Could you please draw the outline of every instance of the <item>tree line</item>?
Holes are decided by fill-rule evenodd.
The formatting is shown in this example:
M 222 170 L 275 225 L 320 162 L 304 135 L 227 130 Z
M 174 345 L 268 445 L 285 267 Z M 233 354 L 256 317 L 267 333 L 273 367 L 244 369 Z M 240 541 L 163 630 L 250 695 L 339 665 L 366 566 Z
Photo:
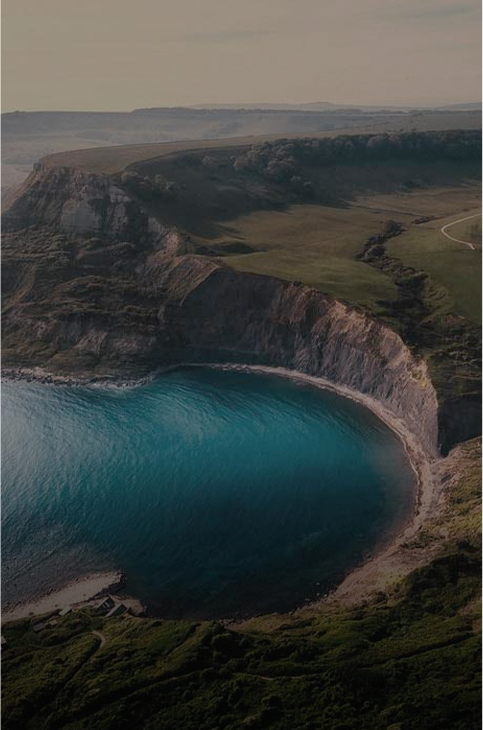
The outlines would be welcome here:
M 233 165 L 234 170 L 240 173 L 255 173 L 278 182 L 290 181 L 296 184 L 304 185 L 302 180 L 292 180 L 293 176 L 297 177 L 301 167 L 317 167 L 338 164 L 347 164 L 394 159 L 419 159 L 427 161 L 445 160 L 457 162 L 472 161 L 477 162 L 481 157 L 481 130 L 450 130 L 433 132 L 388 133 L 369 135 L 343 135 L 333 138 L 312 139 L 308 138 L 294 139 L 285 139 L 253 145 L 247 151 L 235 158 Z

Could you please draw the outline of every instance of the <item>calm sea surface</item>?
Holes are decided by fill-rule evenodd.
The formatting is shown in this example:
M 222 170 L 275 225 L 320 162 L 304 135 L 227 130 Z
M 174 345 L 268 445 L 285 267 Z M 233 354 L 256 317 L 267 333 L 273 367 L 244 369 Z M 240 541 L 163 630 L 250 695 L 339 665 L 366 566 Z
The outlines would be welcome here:
M 114 568 L 125 570 L 128 590 L 145 602 L 152 612 L 165 616 L 215 617 L 289 609 L 333 585 L 411 511 L 415 479 L 400 442 L 390 430 L 363 407 L 337 395 L 270 375 L 186 367 L 166 374 L 147 385 L 131 389 L 65 387 L 22 382 L 3 383 L 3 500 L 2 505 L 3 603 L 34 597 L 85 573 Z

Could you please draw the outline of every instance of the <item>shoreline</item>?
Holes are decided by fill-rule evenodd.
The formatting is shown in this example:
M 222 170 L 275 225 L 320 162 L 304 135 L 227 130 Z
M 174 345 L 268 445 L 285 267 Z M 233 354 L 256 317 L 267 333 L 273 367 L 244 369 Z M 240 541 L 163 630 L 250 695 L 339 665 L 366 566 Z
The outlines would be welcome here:
M 20 382 L 37 383 L 45 385 L 63 385 L 71 387 L 92 387 L 115 388 L 135 388 L 151 382 L 160 374 L 179 365 L 162 367 L 138 378 L 132 377 L 123 378 L 119 375 L 90 375 L 86 374 L 70 375 L 55 374 L 38 367 L 29 368 L 25 367 L 12 367 L 6 366 L 1 368 L 2 380 L 13 382 Z
M 407 427 L 402 418 L 398 418 L 373 397 L 354 390 L 347 386 L 336 384 L 323 377 L 310 375 L 283 367 L 229 363 L 194 363 L 184 362 L 160 367 L 137 379 L 118 377 L 114 375 L 96 376 L 81 375 L 77 376 L 54 375 L 40 368 L 4 368 L 1 373 L 5 379 L 16 381 L 21 380 L 46 384 L 84 387 L 133 388 L 148 384 L 164 373 L 178 369 L 190 367 L 266 374 L 284 378 L 336 393 L 366 407 L 393 432 L 402 444 L 415 478 L 414 502 L 412 513 L 369 553 L 360 564 L 351 568 L 338 585 L 323 598 L 317 598 L 293 611 L 297 611 L 339 599 L 351 601 L 357 598 L 369 597 L 377 592 L 378 587 L 369 585 L 376 575 L 384 574 L 384 568 L 393 563 L 399 549 L 409 540 L 415 537 L 430 514 L 440 492 L 438 480 L 435 476 L 435 467 L 442 459 L 430 458 L 420 445 L 418 439 Z M 48 597 L 44 596 L 28 602 L 28 606 L 47 602 Z M 61 592 L 83 582 L 82 578 L 56 592 Z M 386 576 L 385 583 L 390 576 Z
M 349 570 L 339 583 L 323 597 L 315 599 L 296 609 L 292 612 L 311 610 L 324 604 L 341 602 L 352 603 L 368 600 L 386 587 L 391 582 L 407 574 L 405 557 L 399 554 L 407 542 L 415 538 L 427 520 L 433 513 L 433 509 L 441 494 L 441 483 L 437 470 L 443 458 L 431 458 L 421 446 L 418 439 L 406 425 L 403 419 L 397 417 L 374 398 L 319 376 L 313 376 L 297 371 L 279 367 L 231 364 L 223 365 L 201 364 L 202 367 L 264 373 L 294 380 L 336 393 L 366 407 L 398 437 L 402 444 L 415 477 L 415 490 L 412 514 L 397 527 L 366 555 L 360 563 Z
M 101 597 L 110 593 L 116 593 L 123 587 L 124 577 L 121 571 L 109 571 L 89 574 L 77 578 L 58 589 L 53 589 L 47 593 L 9 605 L 1 612 L 1 621 L 2 625 L 9 622 L 53 612 L 68 606 L 75 608 Z

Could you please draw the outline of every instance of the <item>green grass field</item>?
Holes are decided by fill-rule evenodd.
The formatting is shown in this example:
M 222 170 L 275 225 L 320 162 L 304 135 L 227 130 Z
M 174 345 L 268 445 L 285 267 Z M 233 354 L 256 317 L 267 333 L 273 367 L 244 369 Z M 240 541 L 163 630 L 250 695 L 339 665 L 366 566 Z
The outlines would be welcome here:
M 481 213 L 472 213 L 471 211 L 467 211 L 463 217 L 471 215 L 475 216 L 468 220 L 464 220 L 451 225 L 447 230 L 447 233 L 453 237 L 473 244 L 481 247 L 482 239 L 482 228 Z M 447 221 L 450 223 L 453 221 Z
M 368 211 L 313 205 L 296 205 L 285 211 L 263 211 L 240 217 L 226 226 L 227 234 L 209 242 L 220 246 L 240 242 L 254 249 L 254 253 L 224 257 L 223 261 L 240 270 L 270 275 L 289 280 L 301 281 L 341 300 L 348 301 L 378 310 L 378 300 L 396 298 L 396 286 L 389 278 L 362 262 L 355 260 L 365 241 L 380 225 L 383 217 L 379 214 Z
M 209 171 L 193 157 L 184 158 L 174 155 L 137 164 L 134 169 L 141 176 L 153 179 L 157 176 L 177 182 L 180 192 L 178 198 L 167 203 L 147 200 L 153 215 L 188 232 L 200 246 L 220 254 L 220 259 L 239 270 L 303 282 L 341 300 L 364 308 L 377 316 L 385 309 L 381 301 L 390 302 L 398 297 L 396 284 L 391 276 L 357 259 L 369 237 L 379 234 L 388 218 L 396 220 L 408 231 L 401 238 L 422 242 L 409 251 L 402 247 L 404 263 L 435 277 L 435 288 L 445 287 L 447 308 L 457 306 L 457 311 L 478 319 L 478 283 L 473 271 L 469 271 L 458 250 L 452 259 L 446 255 L 451 248 L 442 243 L 440 259 L 433 263 L 433 251 L 424 235 L 426 227 L 413 221 L 426 217 L 434 219 L 465 215 L 466 211 L 480 204 L 480 188 L 471 165 L 462 167 L 444 160 L 431 163 L 407 160 L 373 162 L 362 165 L 334 165 L 306 168 L 304 172 L 312 182 L 315 192 L 314 200 L 306 203 L 296 202 L 290 189 L 254 175 L 234 175 L 230 162 L 234 149 L 224 149 L 218 153 L 219 167 Z M 462 285 L 469 273 L 471 280 L 469 288 Z M 392 257 L 396 251 L 392 244 L 388 252 Z M 235 252 L 237 243 L 244 250 L 240 253 Z
M 368 237 L 378 232 L 385 221 L 391 218 L 401 223 L 406 230 L 403 234 L 389 241 L 386 247 L 389 255 L 416 269 L 427 272 L 434 283 L 434 298 L 431 305 L 437 315 L 452 312 L 460 314 L 477 323 L 481 322 L 481 250 L 474 251 L 443 236 L 439 229 L 447 222 L 471 214 L 475 201 L 479 199 L 479 188 L 476 184 L 423 190 L 410 193 L 375 194 L 358 198 L 348 207 L 333 207 L 317 205 L 295 205 L 284 211 L 258 211 L 223 223 L 224 234 L 209 241 L 220 248 L 237 242 L 250 246 L 255 252 L 220 257 L 224 261 L 239 270 L 276 276 L 284 279 L 301 281 L 341 300 L 365 307 L 377 315 L 381 311 L 379 300 L 394 300 L 397 295 L 395 283 L 389 276 L 356 259 Z M 423 224 L 414 224 L 415 217 L 436 216 L 436 220 Z
M 462 315 L 477 324 L 481 322 L 481 250 L 473 251 L 443 238 L 439 231 L 422 231 L 412 231 L 402 235 L 397 241 L 392 241 L 388 248 L 390 255 L 400 258 L 405 264 L 429 273 L 432 280 L 441 286 L 444 290 L 439 292 L 438 299 L 432 302 L 439 314 L 452 312 Z
M 389 255 L 398 258 L 407 265 L 428 273 L 437 286 L 438 294 L 431 304 L 437 314 L 453 313 L 462 315 L 478 325 L 481 321 L 481 248 L 473 251 L 466 246 L 446 238 L 441 232 L 440 228 L 450 222 L 471 213 L 463 210 L 461 213 L 417 226 L 411 226 L 405 233 L 386 244 Z M 463 223 L 449 229 L 452 236 L 464 238 L 469 223 Z

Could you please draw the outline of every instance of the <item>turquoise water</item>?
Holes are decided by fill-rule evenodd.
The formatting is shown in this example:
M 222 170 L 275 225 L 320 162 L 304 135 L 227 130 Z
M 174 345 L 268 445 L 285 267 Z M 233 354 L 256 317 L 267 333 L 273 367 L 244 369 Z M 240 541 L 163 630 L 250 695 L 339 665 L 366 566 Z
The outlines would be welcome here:
M 82 574 L 115 567 L 125 571 L 128 590 L 145 602 L 153 613 L 164 616 L 219 617 L 289 609 L 327 589 L 392 531 L 411 510 L 415 481 L 399 439 L 369 411 L 335 394 L 271 375 L 184 367 L 166 374 L 150 384 L 131 389 L 64 387 L 22 382 L 3 383 L 3 603 L 31 598 Z

